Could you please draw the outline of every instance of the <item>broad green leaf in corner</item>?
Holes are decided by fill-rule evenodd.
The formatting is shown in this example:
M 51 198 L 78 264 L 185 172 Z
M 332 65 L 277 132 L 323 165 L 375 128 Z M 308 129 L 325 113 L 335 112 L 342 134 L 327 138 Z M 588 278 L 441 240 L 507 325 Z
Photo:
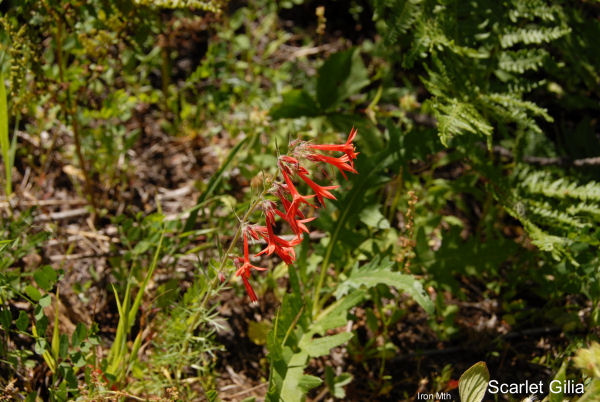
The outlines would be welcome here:
M 485 362 L 478 362 L 463 373 L 459 380 L 459 391 L 461 402 L 481 402 L 483 399 L 488 386 L 490 376 Z

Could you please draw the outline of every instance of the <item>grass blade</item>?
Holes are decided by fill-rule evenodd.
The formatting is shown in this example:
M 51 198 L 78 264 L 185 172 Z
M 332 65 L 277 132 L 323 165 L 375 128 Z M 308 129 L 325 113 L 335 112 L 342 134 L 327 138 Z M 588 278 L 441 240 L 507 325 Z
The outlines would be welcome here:
M 8 130 L 8 112 L 6 90 L 4 82 L 4 77 L 2 73 L 0 73 L 0 146 L 5 168 L 5 193 L 8 198 L 12 193 L 12 179 L 11 175 L 12 171 L 12 166 L 10 154 L 10 144 Z
M 59 291 L 57 286 L 56 296 L 55 315 L 53 332 L 51 344 L 51 348 L 53 356 L 55 361 L 58 361 L 59 355 L 60 344 L 59 323 Z

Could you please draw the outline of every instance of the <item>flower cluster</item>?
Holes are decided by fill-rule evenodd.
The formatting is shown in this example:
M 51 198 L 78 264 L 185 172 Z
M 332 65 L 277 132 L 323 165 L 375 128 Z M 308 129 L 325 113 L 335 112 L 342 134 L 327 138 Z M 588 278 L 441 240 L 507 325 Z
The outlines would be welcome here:
M 303 205 L 317 208 L 325 206 L 325 199 L 336 199 L 330 190 L 338 189 L 339 185 L 322 186 L 311 179 L 309 170 L 300 163 L 308 161 L 318 164 L 323 163 L 330 165 L 338 169 L 347 180 L 346 172 L 357 173 L 354 167 L 354 160 L 358 155 L 352 142 L 357 132 L 353 127 L 345 144 L 329 144 L 317 145 L 302 141 L 296 141 L 290 144 L 290 155 L 283 155 L 278 157 L 278 167 L 284 182 L 274 181 L 268 192 L 274 195 L 283 208 L 280 210 L 277 202 L 267 199 L 261 199 L 259 203 L 265 218 L 265 226 L 242 223 L 243 251 L 243 257 L 234 257 L 234 263 L 237 269 L 236 276 L 241 276 L 245 287 L 252 302 L 258 302 L 257 297 L 249 281 L 251 270 L 263 271 L 267 269 L 256 266 L 251 263 L 248 248 L 248 237 L 258 240 L 263 238 L 268 246 L 254 256 L 277 254 L 288 265 L 293 263 L 296 258 L 294 247 L 302 242 L 303 233 L 310 233 L 306 224 L 317 218 L 314 217 L 307 218 L 302 211 Z M 291 240 L 287 240 L 275 234 L 276 216 L 288 223 L 294 236 Z M 305 182 L 314 194 L 308 195 L 301 195 L 294 183 L 295 178 Z M 342 152 L 342 156 L 332 156 L 319 152 Z M 317 199 L 318 205 L 313 199 Z

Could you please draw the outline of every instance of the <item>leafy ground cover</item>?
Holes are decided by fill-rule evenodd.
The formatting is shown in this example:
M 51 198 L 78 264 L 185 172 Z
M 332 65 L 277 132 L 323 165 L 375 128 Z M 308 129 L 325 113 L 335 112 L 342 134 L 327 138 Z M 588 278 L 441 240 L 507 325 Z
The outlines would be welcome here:
M 600 391 L 599 298 L 600 142 L 598 138 L 600 5 L 590 1 L 483 2 L 390 0 L 333 2 L 252 0 L 247 2 L 159 1 L 5 1 L 0 3 L 0 131 L 4 196 L 0 202 L 0 386 L 5 400 L 249 400 L 411 400 L 442 393 L 456 400 L 523 400 L 530 392 L 493 394 L 475 386 L 493 379 L 506 383 L 562 381 L 585 385 L 585 395 L 570 389 L 536 395 L 547 400 L 596 400 Z

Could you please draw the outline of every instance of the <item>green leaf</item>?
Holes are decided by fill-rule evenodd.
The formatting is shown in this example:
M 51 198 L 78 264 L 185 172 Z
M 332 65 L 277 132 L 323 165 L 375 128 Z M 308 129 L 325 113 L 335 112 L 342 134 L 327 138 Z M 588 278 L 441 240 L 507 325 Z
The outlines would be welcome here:
M 16 321 L 16 325 L 19 330 L 22 331 L 26 331 L 29 325 L 29 318 L 26 312 L 21 310 L 20 312 L 19 310 L 19 315 Z
M 348 384 L 353 380 L 353 376 L 348 373 L 343 373 L 336 377 L 333 369 L 329 366 L 325 366 L 325 381 L 329 391 L 335 398 L 342 399 L 346 397 L 344 386 Z
M 350 96 L 357 93 L 364 87 L 369 84 L 368 72 L 364 65 L 359 52 L 355 48 L 332 54 L 319 69 L 317 83 L 317 99 L 320 105 L 324 109 L 329 109 Z
M 281 392 L 280 396 L 281 400 L 288 402 L 300 402 L 303 397 L 303 393 L 299 392 L 300 388 L 300 382 L 304 376 L 303 372 L 309 355 L 304 351 L 292 355 L 287 364 L 287 370 L 281 386 Z M 310 384 L 305 384 L 306 386 Z
M 4 330 L 4 331 L 8 331 L 11 325 L 12 320 L 12 316 L 10 310 L 2 308 L 1 310 L 0 308 L 0 324 Z
M 72 335 L 71 342 L 71 343 L 74 348 L 79 346 L 82 341 L 86 338 L 87 334 L 87 330 L 84 324 L 80 323 L 79 322 L 75 330 Z
M 389 222 L 383 215 L 379 209 L 379 205 L 370 205 L 361 211 L 359 216 L 361 221 L 371 228 L 380 229 L 386 229 L 390 228 Z
M 51 296 L 48 294 L 46 294 L 46 295 L 40 298 L 39 301 L 39 305 L 44 308 L 50 306 L 51 302 Z
M 320 378 L 310 375 L 303 375 L 300 379 L 298 383 L 298 387 L 305 393 L 318 386 L 323 382 Z
M 314 117 L 320 114 L 318 106 L 312 97 L 306 91 L 298 89 L 293 89 L 283 94 L 283 100 L 281 104 L 275 106 L 271 109 L 269 114 L 273 119 L 307 117 Z
M 380 263 L 378 257 L 368 264 L 360 268 L 355 268 L 348 279 L 339 285 L 336 291 L 336 297 L 340 297 L 347 293 L 352 289 L 356 289 L 364 286 L 368 288 L 374 287 L 380 284 L 391 286 L 410 295 L 417 303 L 423 307 L 428 314 L 432 314 L 435 306 L 425 292 L 421 283 L 411 275 L 404 274 L 397 272 L 391 271 L 393 263 L 386 258 Z
M 315 332 L 315 333 L 324 334 L 327 330 L 339 327 L 346 324 L 348 322 L 347 315 L 349 310 L 363 301 L 366 296 L 366 292 L 361 290 L 355 290 L 346 296 L 336 301 L 321 312 L 311 326 L 311 330 Z
M 66 334 L 62 334 L 60 335 L 59 348 L 59 357 L 63 359 L 67 357 L 69 342 L 68 335 Z
M 36 270 L 33 275 L 36 282 L 43 290 L 47 291 L 51 290 L 58 277 L 56 271 L 50 266 L 45 266 Z
M 323 356 L 329 354 L 331 349 L 341 345 L 349 340 L 354 334 L 350 332 L 343 332 L 334 335 L 317 338 L 312 339 L 302 343 L 298 346 L 302 349 L 306 350 L 310 357 L 316 357 Z M 306 338 L 305 336 L 303 342 Z
M 461 402 L 480 402 L 483 400 L 488 384 L 490 376 L 485 362 L 478 362 L 463 373 L 459 380 L 459 391 Z
M 54 323 L 51 347 L 54 359 L 54 361 L 58 361 L 60 349 L 60 345 L 59 322 L 59 292 L 57 288 L 54 318 Z
M 566 369 L 568 365 L 568 361 L 569 360 L 565 359 L 562 364 L 558 372 L 555 376 L 553 380 L 559 381 L 562 385 L 566 380 Z M 563 400 L 564 392 L 563 387 L 559 387 L 560 391 L 555 393 L 551 392 L 549 395 L 549 402 L 562 402 Z
M 48 344 L 45 338 L 37 338 L 34 347 L 35 354 L 36 353 L 40 355 L 44 355 L 46 351 Z
M 41 294 L 39 290 L 34 287 L 30 285 L 29 285 L 25 288 L 25 292 L 33 301 L 37 302 L 40 300 L 41 296 Z

